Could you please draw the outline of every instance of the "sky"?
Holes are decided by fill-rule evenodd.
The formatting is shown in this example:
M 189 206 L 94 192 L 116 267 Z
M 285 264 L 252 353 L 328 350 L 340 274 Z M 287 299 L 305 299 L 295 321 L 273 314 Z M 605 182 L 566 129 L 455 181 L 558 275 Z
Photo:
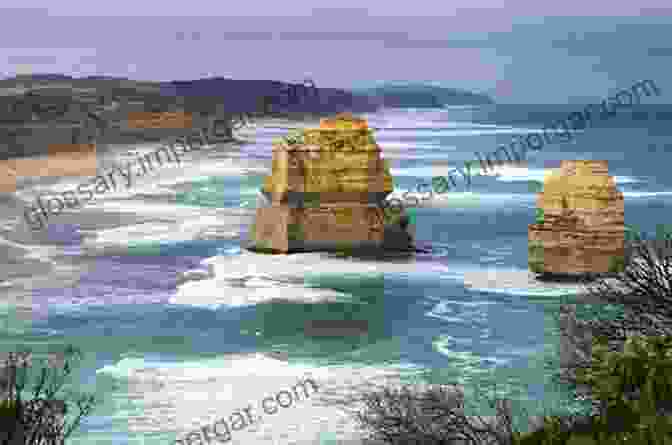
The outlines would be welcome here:
M 667 1 L 612 2 L 567 0 L 563 2 L 472 0 L 394 2 L 339 0 L 337 7 L 296 0 L 277 2 L 251 0 L 244 2 L 205 1 L 169 2 L 117 0 L 103 3 L 68 0 L 3 0 L 0 9 L 0 78 L 29 73 L 61 73 L 75 76 L 100 75 L 125 77 L 140 80 L 182 80 L 216 76 L 238 79 L 261 79 L 297 82 L 310 77 L 318 87 L 357 88 L 387 81 L 427 82 L 484 93 L 501 103 L 578 103 L 601 99 L 642 79 L 653 79 L 662 91 L 661 102 L 671 103 L 666 94 L 672 59 L 672 5 L 666 8 Z

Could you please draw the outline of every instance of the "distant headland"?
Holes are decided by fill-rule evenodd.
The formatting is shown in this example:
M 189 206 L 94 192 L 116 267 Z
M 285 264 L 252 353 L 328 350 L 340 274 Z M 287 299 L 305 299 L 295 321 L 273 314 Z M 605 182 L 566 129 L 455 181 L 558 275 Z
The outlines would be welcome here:
M 379 86 L 354 90 L 355 94 L 363 94 L 368 96 L 379 106 L 393 108 L 439 108 L 445 106 L 476 105 L 485 105 L 494 104 L 493 100 L 487 95 L 460 89 L 450 88 L 421 83 L 386 83 Z
M 145 112 L 189 113 L 194 131 L 206 130 L 213 139 L 219 138 L 223 141 L 233 139 L 233 120 L 242 113 L 258 113 L 262 103 L 273 105 L 267 114 L 294 120 L 328 116 L 343 112 L 371 113 L 385 107 L 441 107 L 447 105 L 480 105 L 494 103 L 489 97 L 468 91 L 421 84 L 394 84 L 351 90 L 323 87 L 310 79 L 293 83 L 269 80 L 245 80 L 217 77 L 192 80 L 149 81 L 107 76 L 72 77 L 64 74 L 42 73 L 0 79 L 0 159 L 46 154 L 48 144 L 72 144 L 96 142 L 102 151 L 106 144 L 127 143 L 143 140 L 160 140 L 178 133 L 182 134 L 185 130 L 168 128 L 135 128 L 128 125 L 129 115 Z M 311 94 L 299 95 L 301 100 L 287 101 L 287 91 L 305 86 L 308 80 L 311 84 Z

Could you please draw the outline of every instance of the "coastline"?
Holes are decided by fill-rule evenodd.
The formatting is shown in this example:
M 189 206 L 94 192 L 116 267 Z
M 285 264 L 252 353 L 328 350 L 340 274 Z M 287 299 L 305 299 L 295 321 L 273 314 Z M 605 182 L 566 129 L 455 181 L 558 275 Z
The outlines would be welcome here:
M 146 227 L 151 233 L 151 227 L 161 223 L 167 227 L 179 225 L 198 214 L 205 220 L 217 220 L 216 227 L 191 226 L 184 234 L 184 239 L 234 238 L 240 235 L 241 227 L 251 224 L 255 212 L 247 209 L 210 208 L 164 205 L 159 201 L 171 200 L 178 189 L 196 179 L 213 176 L 238 177 L 269 171 L 270 162 L 241 159 L 240 148 L 253 142 L 244 139 L 246 129 L 241 129 L 230 141 L 212 143 L 183 154 L 180 163 L 166 164 L 133 182 L 133 187 L 128 189 L 118 181 L 117 187 L 80 208 L 65 208 L 61 213 L 50 218 L 44 230 L 32 231 L 24 219 L 23 210 L 34 203 L 36 196 L 50 189 L 49 196 L 96 177 L 89 167 L 66 177 L 38 176 L 16 176 L 16 188 L 0 194 L 0 233 L 3 238 L 4 252 L 0 258 L 0 289 L 5 303 L 15 304 L 22 320 L 30 321 L 33 302 L 32 291 L 41 287 L 58 288 L 70 288 L 76 285 L 80 277 L 77 266 L 69 266 L 59 272 L 52 261 L 61 262 L 52 257 L 60 245 L 69 245 L 77 238 L 80 254 L 91 259 L 104 254 L 116 255 L 128 250 L 121 233 L 128 232 L 128 239 L 134 238 L 133 228 Z M 153 152 L 164 144 L 160 141 L 148 142 L 143 139 L 108 142 L 104 151 L 97 151 L 94 160 L 96 170 L 102 173 L 114 166 Z M 283 117 L 263 117 L 255 120 L 255 125 L 291 128 L 319 123 L 320 115 L 307 114 L 300 120 Z M 156 195 L 157 191 L 164 198 L 151 205 L 135 206 L 133 196 Z M 21 157 L 27 162 L 45 160 L 44 156 Z
M 214 147 L 203 150 L 199 153 L 190 155 L 182 170 L 170 167 L 165 173 L 156 171 L 156 176 L 152 175 L 147 183 L 137 190 L 140 209 L 137 215 L 123 209 L 133 198 L 125 198 L 120 194 L 110 203 L 105 202 L 108 196 L 96 208 L 81 210 L 77 213 L 72 212 L 71 219 L 61 224 L 67 229 L 71 225 L 87 226 L 83 232 L 88 238 L 81 243 L 85 251 L 76 261 L 81 262 L 102 260 L 105 255 L 124 255 L 124 246 L 128 244 L 128 240 L 137 238 L 142 227 L 141 221 L 149 227 L 153 224 L 182 224 L 181 236 L 188 239 L 199 230 L 192 227 L 193 220 L 187 223 L 187 219 L 182 217 L 183 213 L 198 214 L 211 222 L 216 221 L 218 231 L 230 233 L 240 230 L 246 216 L 243 209 L 214 209 L 197 207 L 174 209 L 167 205 L 161 207 L 153 202 L 141 202 L 145 190 L 150 192 L 150 187 L 162 188 L 169 200 L 168 190 L 177 182 L 181 184 L 193 179 L 199 170 L 192 165 L 193 158 L 206 154 L 218 155 L 201 164 L 209 167 L 200 174 L 209 175 L 223 165 L 230 165 L 232 169 L 217 172 L 217 176 L 241 176 L 245 174 L 238 171 L 246 164 L 235 155 L 245 143 L 233 141 L 229 143 L 221 143 Z M 180 372 L 164 368 L 147 366 L 147 372 L 134 373 L 135 381 L 146 385 L 138 384 L 135 388 L 138 397 L 144 397 L 148 401 L 147 405 L 156 417 L 166 422 L 163 427 L 166 431 L 166 425 L 175 425 L 174 420 L 160 414 L 158 405 L 163 402 L 174 402 L 176 406 L 174 410 L 179 414 L 180 423 L 177 427 L 188 429 L 191 421 L 197 427 L 229 413 L 226 407 L 214 401 L 197 401 L 201 388 L 206 388 L 202 395 L 207 396 L 208 390 L 219 391 L 225 396 L 227 392 L 217 385 L 228 385 L 226 374 L 229 368 L 222 367 L 211 374 L 216 381 L 210 384 L 198 377 L 192 387 L 183 386 L 184 376 L 180 376 Z M 325 431 L 340 432 L 339 428 L 347 429 L 343 423 L 333 420 L 335 411 L 324 409 L 318 412 L 317 397 L 315 407 L 312 403 L 304 409 L 296 407 L 299 411 L 290 416 L 294 418 L 287 422 L 272 420 L 273 424 L 259 432 L 260 443 L 270 443 L 272 439 L 303 444 L 318 444 L 317 432 L 314 439 L 299 438 L 304 431 L 306 421 L 325 427 Z M 236 393 L 242 403 L 231 403 L 232 409 L 244 406 L 245 401 L 256 401 L 256 382 L 260 381 L 262 388 L 266 381 L 262 378 L 241 379 L 235 382 L 242 388 L 253 388 L 254 392 L 241 389 Z M 71 281 L 59 283 L 43 280 L 35 285 L 36 290 L 42 287 L 77 287 L 79 274 L 71 269 L 61 270 L 62 277 Z M 160 400 L 153 395 L 158 392 L 153 390 L 156 380 L 161 380 L 164 384 L 166 376 L 173 378 L 172 385 L 175 392 L 175 398 Z M 498 286 L 497 280 L 507 280 L 507 274 L 496 275 L 491 271 L 488 277 L 483 266 L 483 274 L 468 275 L 474 288 L 493 280 Z M 267 122 L 282 128 L 293 128 L 302 123 L 290 119 L 276 118 L 260 118 L 256 123 L 260 126 Z M 335 370 L 331 377 L 338 388 L 352 384 L 347 380 L 352 378 L 346 368 L 339 372 Z M 508 276 L 510 291 L 518 287 L 525 288 L 530 275 L 526 277 Z M 137 156 L 138 149 L 134 146 L 114 146 L 111 151 L 121 156 L 126 149 L 129 157 Z M 129 421 L 137 430 L 150 429 L 155 427 L 138 416 Z M 217 294 L 216 287 L 204 287 L 199 295 L 203 295 L 203 300 L 213 301 Z M 358 444 L 367 442 L 356 438 L 354 433 L 338 433 L 348 440 L 340 443 Z M 551 286 L 563 292 L 563 283 L 552 284 L 536 281 L 534 285 L 542 291 L 544 286 Z M 182 392 L 188 394 L 191 389 L 197 397 L 180 397 L 177 389 L 189 388 Z M 97 250 L 89 247 L 99 247 L 92 244 L 94 236 L 102 247 L 103 241 L 108 244 Z M 47 274 L 53 272 L 50 264 L 45 271 L 34 273 L 37 279 L 42 273 Z M 281 389 L 281 385 L 273 383 L 272 387 L 268 385 L 269 392 Z M 314 264 L 309 262 L 305 268 L 315 272 Z M 269 294 L 270 288 L 260 289 L 259 294 Z M 140 151 L 150 152 L 152 148 L 143 145 Z M 193 294 L 184 295 L 184 300 L 194 300 Z M 282 359 L 282 353 L 275 355 L 270 354 L 270 358 Z M 399 273 L 403 273 L 409 266 L 399 266 Z M 352 271 L 362 269 L 361 264 L 355 264 Z M 114 162 L 116 154 L 105 159 L 110 162 Z M 218 162 L 222 159 L 229 161 L 213 166 L 213 162 Z M 260 270 L 271 270 L 262 262 Z M 171 392 L 169 384 L 162 392 L 167 393 Z M 362 383 L 368 382 L 368 377 L 362 376 Z M 195 365 L 192 369 L 196 375 L 199 368 Z M 212 235 L 203 233 L 203 238 L 208 238 Z M 38 299 L 33 299 L 37 305 L 42 304 Z M 203 420 L 202 424 L 197 422 L 196 417 Z M 31 290 L 26 290 L 24 294 L 30 295 Z M 287 384 L 294 384 L 290 380 L 288 375 Z M 240 134 L 246 133 L 246 129 L 241 129 Z M 277 270 L 285 265 L 277 264 Z M 52 252 L 63 249 L 56 247 Z M 304 288 L 296 291 L 305 293 Z M 250 281 L 250 289 L 255 285 Z M 154 234 L 148 229 L 149 236 Z M 220 289 L 219 295 L 225 295 Z M 186 363 L 187 369 L 192 365 Z M 182 177 L 176 179 L 175 174 Z M 54 269 L 62 265 L 56 264 Z M 454 264 L 446 266 L 454 268 Z M 297 370 L 296 377 L 301 374 Z M 356 384 L 361 380 L 357 377 Z M 220 330 L 222 325 L 215 328 Z M 259 393 L 259 397 L 266 395 Z M 57 224 L 61 225 L 60 218 Z M 78 177 L 76 182 L 81 182 Z M 292 407 L 288 412 L 296 408 Z M 1 264 L 0 269 L 5 267 Z

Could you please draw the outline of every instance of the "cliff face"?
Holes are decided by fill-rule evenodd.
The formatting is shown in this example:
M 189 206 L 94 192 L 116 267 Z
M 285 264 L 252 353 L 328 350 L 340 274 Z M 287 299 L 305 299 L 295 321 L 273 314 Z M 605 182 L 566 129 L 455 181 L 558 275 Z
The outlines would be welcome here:
M 389 168 L 380 156 L 380 151 L 365 121 L 345 114 L 332 119 L 323 119 L 319 128 L 306 130 L 276 143 L 273 148 L 273 173 L 266 178 L 262 191 L 271 205 L 257 210 L 253 241 L 256 248 L 281 253 L 310 250 L 337 250 L 345 248 L 372 247 L 382 247 L 385 240 L 385 213 L 380 204 L 392 190 L 392 179 Z
M 159 140 L 183 135 L 186 129 L 207 130 L 212 142 L 225 142 L 233 139 L 231 120 L 241 113 L 260 113 L 260 104 L 265 100 L 271 104 L 270 111 L 291 118 L 313 113 L 333 113 L 346 110 L 357 112 L 376 111 L 376 106 L 365 97 L 356 96 L 343 90 L 295 85 L 269 80 L 241 80 L 217 78 L 169 82 L 150 82 L 108 77 L 75 78 L 52 74 L 23 76 L 0 80 L 0 159 L 46 154 L 49 143 L 62 144 L 87 144 L 96 141 L 101 148 L 110 143 L 132 143 L 147 140 Z
M 183 135 L 187 130 L 207 127 L 207 122 L 198 116 L 180 112 L 181 108 L 176 98 L 161 98 L 157 92 L 148 91 L 142 92 L 125 87 L 114 88 L 103 81 L 97 81 L 97 87 L 91 85 L 92 81 L 69 86 L 59 84 L 43 83 L 29 85 L 30 90 L 0 97 L 0 159 L 8 159 L 16 157 L 47 155 L 51 153 L 53 146 L 65 146 L 70 144 L 76 152 L 77 146 L 96 143 L 103 152 L 107 143 L 133 143 L 150 139 L 158 140 L 173 136 Z
M 292 84 L 298 92 L 297 97 L 289 103 L 287 97 L 289 84 L 283 82 L 266 80 L 242 80 L 219 78 L 212 78 L 187 81 L 177 81 L 161 83 L 161 94 L 168 97 L 173 96 L 180 96 L 185 98 L 186 104 L 195 107 L 200 107 L 202 102 L 215 100 L 222 104 L 226 112 L 254 112 L 258 110 L 259 101 L 265 97 L 273 99 L 273 110 L 278 112 L 329 113 L 334 113 L 347 110 L 354 112 L 373 112 L 378 108 L 368 97 L 355 95 L 347 91 L 331 88 L 321 88 L 316 85 L 316 91 L 299 84 Z
M 304 194 L 312 194 L 319 193 L 320 202 L 356 201 L 378 203 L 393 190 L 392 178 L 386 165 L 380 155 L 380 148 L 376 143 L 365 121 L 342 116 L 337 119 L 323 119 L 319 128 L 304 130 L 295 143 L 280 141 L 273 146 L 273 172 L 265 181 L 264 191 L 270 193 L 275 201 L 285 201 L 290 195 L 300 198 Z
M 612 273 L 622 269 L 624 262 L 624 206 L 623 195 L 616 187 L 614 178 L 608 174 L 607 161 L 562 161 L 560 169 L 547 177 L 544 182 L 544 191 L 539 194 L 537 206 L 537 223 L 529 225 L 529 265 L 531 270 L 538 273 L 574 275 Z

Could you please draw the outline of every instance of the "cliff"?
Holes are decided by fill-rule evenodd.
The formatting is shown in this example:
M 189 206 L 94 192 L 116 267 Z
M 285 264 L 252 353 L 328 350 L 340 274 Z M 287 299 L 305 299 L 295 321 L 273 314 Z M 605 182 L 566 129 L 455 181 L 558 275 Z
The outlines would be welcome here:
M 230 120 L 240 113 L 257 113 L 261 117 L 260 104 L 265 97 L 272 106 L 272 112 L 292 117 L 299 117 L 303 114 L 331 114 L 341 111 L 366 112 L 375 111 L 376 107 L 365 97 L 359 97 L 342 90 L 317 88 L 318 94 L 301 94 L 294 103 L 284 105 L 289 83 L 263 80 L 239 80 L 218 78 L 167 82 L 151 82 L 101 76 L 78 78 L 54 74 L 35 74 L 0 80 L 0 159 L 47 154 L 49 144 L 89 144 L 95 139 L 102 152 L 106 143 L 132 143 L 147 140 L 159 140 L 183 134 L 186 126 L 197 130 L 206 128 L 212 141 L 232 140 Z M 173 123 L 158 122 L 165 118 L 150 113 L 176 113 L 183 115 Z M 221 125 L 221 136 L 212 132 Z
M 257 209 L 255 225 L 251 231 L 252 249 L 277 253 L 286 253 L 302 251 L 341 251 L 351 249 L 388 248 L 410 249 L 412 242 L 410 235 L 400 242 L 398 232 L 386 226 L 386 215 L 381 203 L 393 189 L 389 167 L 380 155 L 381 151 L 364 120 L 354 118 L 349 114 L 342 114 L 333 119 L 323 119 L 318 128 L 304 130 L 276 142 L 273 147 L 273 173 L 266 178 L 262 190 L 268 205 Z M 407 222 L 402 219 L 399 225 L 407 230 Z M 396 243 L 389 244 L 394 236 Z
M 187 81 L 176 81 L 161 83 L 162 95 L 184 96 L 189 104 L 196 104 L 200 100 L 207 98 L 219 98 L 225 111 L 238 112 L 257 112 L 259 102 L 263 97 L 280 98 L 286 95 L 286 87 L 292 85 L 284 82 L 265 80 L 239 80 L 220 78 L 211 78 Z M 335 113 L 345 111 L 358 112 L 371 112 L 376 110 L 377 106 L 366 97 L 354 95 L 348 91 L 330 88 L 322 88 L 316 86 L 318 94 L 314 95 L 309 92 L 299 97 L 296 103 L 283 106 L 281 101 L 276 101 L 275 106 L 276 111 L 288 111 L 308 113 Z M 303 85 L 293 84 L 299 87 Z
M 321 202 L 331 202 L 345 198 L 360 202 L 379 202 L 393 190 L 392 181 L 389 169 L 380 156 L 380 149 L 365 121 L 352 118 L 348 116 L 340 116 L 335 119 L 323 119 L 319 128 L 306 130 L 292 138 L 286 138 L 273 144 L 273 172 L 265 181 L 264 192 L 271 194 L 271 199 L 284 202 L 292 193 L 319 193 Z
M 554 172 L 545 179 L 543 191 L 538 195 L 537 210 L 537 223 L 529 225 L 529 262 L 530 270 L 539 273 L 567 275 L 603 274 L 621 271 L 624 264 L 624 206 L 623 195 L 616 187 L 614 178 L 608 174 L 607 161 L 581 161 L 562 161 L 560 169 Z

